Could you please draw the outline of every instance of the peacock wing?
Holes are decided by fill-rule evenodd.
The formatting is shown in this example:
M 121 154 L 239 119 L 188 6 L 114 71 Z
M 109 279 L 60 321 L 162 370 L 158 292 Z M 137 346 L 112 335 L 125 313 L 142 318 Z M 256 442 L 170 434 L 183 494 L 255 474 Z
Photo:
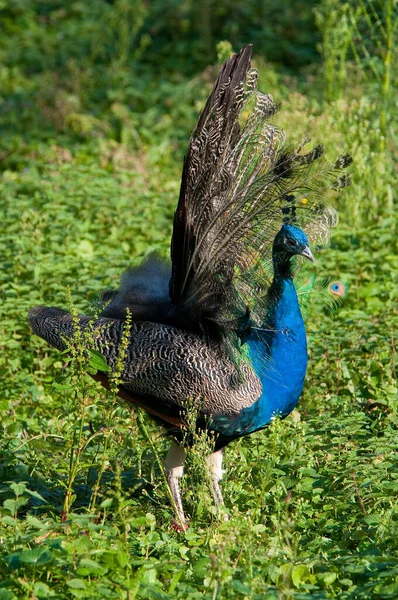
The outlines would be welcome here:
M 72 315 L 67 311 L 53 307 L 39 306 L 29 311 L 29 321 L 33 331 L 60 351 L 68 350 L 75 355 L 79 348 L 95 350 L 103 356 L 112 374 L 117 371 L 120 359 L 124 352 L 120 376 L 122 397 L 140 406 L 156 417 L 173 426 L 181 426 L 184 420 L 182 416 L 188 407 L 187 397 L 191 398 L 195 409 L 204 416 L 217 415 L 232 419 L 237 417 L 241 409 L 252 405 L 258 398 L 261 392 L 261 385 L 251 367 L 244 370 L 244 383 L 238 381 L 234 367 L 221 346 L 208 346 L 201 336 L 166 325 L 148 322 L 133 322 L 129 325 L 123 320 Z M 109 377 L 102 372 L 98 372 L 96 378 L 107 388 L 110 384 Z

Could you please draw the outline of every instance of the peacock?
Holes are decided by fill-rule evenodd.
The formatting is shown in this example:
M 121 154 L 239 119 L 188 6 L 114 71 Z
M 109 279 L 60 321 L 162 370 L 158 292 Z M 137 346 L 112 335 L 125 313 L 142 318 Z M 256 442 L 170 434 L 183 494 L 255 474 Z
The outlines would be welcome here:
M 30 310 L 29 319 L 33 331 L 59 350 L 65 350 L 76 328 L 94 327 L 94 347 L 105 359 L 111 371 L 115 368 L 123 334 L 129 322 L 128 343 L 119 392 L 130 404 L 140 406 L 165 427 L 173 440 L 164 464 L 177 515 L 177 527 L 187 527 L 179 485 L 183 472 L 187 446 L 192 443 L 192 436 L 187 435 L 187 411 L 194 407 L 197 430 L 209 432 L 213 451 L 206 458 L 216 507 L 224 505 L 220 485 L 224 447 L 232 441 L 264 428 L 276 417 L 284 418 L 295 408 L 302 393 L 308 360 L 306 332 L 293 279 L 302 257 L 314 262 L 309 240 L 316 244 L 322 242 L 335 221 L 335 212 L 326 205 L 324 198 L 327 188 L 347 185 L 344 168 L 352 161 L 348 155 L 341 156 L 332 164 L 326 164 L 321 144 L 305 152 L 305 143 L 295 146 L 286 143 L 284 134 L 274 122 L 278 107 L 270 95 L 257 90 L 257 71 L 251 67 L 252 47 L 248 44 L 224 63 L 191 137 L 183 167 L 181 187 L 173 224 L 170 262 L 152 254 L 138 267 L 130 268 L 122 275 L 119 290 L 104 292 L 102 312 L 95 318 L 81 315 L 77 321 L 65 310 L 41 305 Z M 97 376 L 106 387 L 109 374 L 100 371 Z

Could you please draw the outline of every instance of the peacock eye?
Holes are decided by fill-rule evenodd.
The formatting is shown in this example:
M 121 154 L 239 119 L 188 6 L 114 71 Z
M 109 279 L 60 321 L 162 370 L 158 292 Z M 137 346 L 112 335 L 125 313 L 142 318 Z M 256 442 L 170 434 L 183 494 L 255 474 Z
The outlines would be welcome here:
M 345 295 L 346 291 L 346 287 L 341 281 L 337 281 L 330 284 L 329 289 L 331 293 L 337 296 L 342 297 Z

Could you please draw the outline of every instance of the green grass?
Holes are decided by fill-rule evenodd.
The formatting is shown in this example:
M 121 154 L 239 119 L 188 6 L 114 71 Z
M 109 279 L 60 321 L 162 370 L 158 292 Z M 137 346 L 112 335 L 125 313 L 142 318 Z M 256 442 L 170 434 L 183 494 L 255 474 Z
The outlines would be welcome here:
M 155 249 L 167 255 L 178 191 L 181 163 L 188 135 L 212 79 L 207 72 L 190 80 L 161 81 L 161 91 L 140 83 L 134 106 L 126 96 L 127 72 L 121 68 L 113 74 L 112 92 L 105 101 L 104 74 L 86 90 L 87 66 L 75 64 L 74 83 L 56 80 L 50 69 L 31 75 L 20 65 L 0 71 L 4 92 L 0 105 L 1 149 L 0 212 L 1 217 L 0 324 L 1 426 L 0 457 L 0 600 L 48 598 L 259 599 L 397 598 L 398 594 L 398 470 L 396 357 L 398 257 L 396 216 L 393 207 L 392 121 L 397 110 L 383 90 L 383 121 L 375 109 L 376 83 L 370 90 L 354 63 L 345 65 L 351 85 L 346 91 L 340 76 L 339 98 L 327 103 L 322 96 L 322 73 L 308 73 L 298 81 L 257 60 L 262 88 L 285 100 L 280 120 L 290 136 L 298 138 L 308 132 L 334 155 L 347 148 L 353 150 L 352 187 L 336 199 L 341 223 L 333 232 L 330 247 L 317 252 L 317 276 L 343 280 L 349 292 L 340 307 L 330 314 L 315 302 L 307 316 L 310 360 L 305 390 L 297 410 L 289 418 L 226 448 L 223 487 L 229 522 L 219 521 L 203 479 L 202 450 L 207 440 L 200 440 L 191 452 L 182 486 L 191 527 L 182 535 L 171 528 L 173 513 L 161 465 L 169 442 L 145 414 L 129 408 L 83 374 L 99 361 L 93 356 L 88 363 L 53 350 L 28 330 L 27 311 L 39 303 L 66 307 L 72 301 L 78 312 L 94 311 L 99 291 L 116 285 L 122 270 Z M 329 70 L 325 76 L 330 85 L 334 74 Z M 380 130 L 386 138 L 380 145 Z
M 396 312 L 397 239 L 393 218 L 386 216 L 372 229 L 355 230 L 343 223 L 333 235 L 331 247 L 320 252 L 318 272 L 348 281 L 349 295 L 337 312 L 309 321 L 310 367 L 304 396 L 294 416 L 227 448 L 225 462 L 227 474 L 223 483 L 230 522 L 219 523 L 196 472 L 187 471 L 183 487 L 192 523 L 186 535 L 177 535 L 171 528 L 172 512 L 158 457 L 165 455 L 167 443 L 158 428 L 120 403 L 111 402 L 101 389 L 85 380 L 75 393 L 52 383 L 63 378 L 66 359 L 30 333 L 26 318 L 29 307 L 39 303 L 67 306 L 67 285 L 79 310 L 87 311 L 102 288 L 115 284 L 121 269 L 153 248 L 167 251 L 173 209 L 178 189 L 178 164 L 157 173 L 156 185 L 143 185 L 140 174 L 108 172 L 93 159 L 55 164 L 51 149 L 47 159 L 25 171 L 6 173 L 1 184 L 2 210 L 1 332 L 2 418 L 1 463 L 2 495 L 1 526 L 2 547 L 0 598 L 92 597 L 208 598 L 311 598 L 394 598 L 398 592 L 397 527 L 397 400 L 393 377 L 394 349 L 393 332 L 398 330 Z M 64 523 L 60 522 L 69 475 L 69 456 L 81 415 L 83 419 L 78 470 L 74 484 L 72 512 Z M 90 503 L 92 490 L 103 468 L 95 509 Z M 143 423 L 153 444 L 148 443 Z

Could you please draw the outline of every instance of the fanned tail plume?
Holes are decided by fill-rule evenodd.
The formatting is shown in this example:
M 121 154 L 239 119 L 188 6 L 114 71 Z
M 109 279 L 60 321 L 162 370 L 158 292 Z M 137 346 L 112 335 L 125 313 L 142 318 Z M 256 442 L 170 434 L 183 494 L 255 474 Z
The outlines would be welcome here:
M 225 338 L 239 328 L 239 324 L 249 311 L 254 324 L 263 310 L 263 301 L 272 279 L 272 242 L 283 221 L 296 223 L 306 231 L 311 241 L 327 242 L 328 229 L 337 221 L 336 213 L 323 204 L 324 191 L 343 179 L 339 173 L 351 162 L 346 154 L 329 166 L 323 159 L 323 148 L 321 144 L 304 153 L 305 142 L 294 149 L 285 145 L 285 134 L 271 121 L 278 109 L 271 96 L 257 91 L 257 72 L 251 68 L 251 46 L 246 46 L 224 64 L 191 138 L 184 166 L 179 201 L 175 216 L 171 250 L 173 270 L 170 285 L 171 300 L 177 311 L 213 338 Z

